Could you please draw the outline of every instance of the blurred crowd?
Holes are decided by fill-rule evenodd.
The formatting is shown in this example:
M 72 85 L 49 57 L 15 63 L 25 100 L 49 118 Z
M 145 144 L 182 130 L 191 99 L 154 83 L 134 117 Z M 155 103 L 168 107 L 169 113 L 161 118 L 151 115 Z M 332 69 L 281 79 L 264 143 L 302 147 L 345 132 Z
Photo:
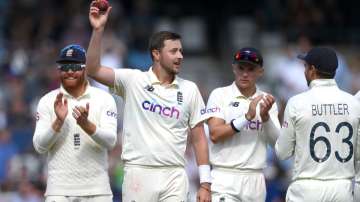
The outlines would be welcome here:
M 206 102 L 211 89 L 228 84 L 233 80 L 231 68 L 232 55 L 235 50 L 247 46 L 254 46 L 263 51 L 265 75 L 260 84 L 262 88 L 276 96 L 280 111 L 284 108 L 286 102 L 291 96 L 308 89 L 303 75 L 303 66 L 296 58 L 297 54 L 305 52 L 315 45 L 327 45 L 336 48 L 340 62 L 336 79 L 340 87 L 350 93 L 355 93 L 360 87 L 360 61 L 360 52 L 358 48 L 360 41 L 359 6 L 357 1 L 323 0 L 318 1 L 304 0 L 294 0 L 220 1 L 213 1 L 127 0 L 110 1 L 113 8 L 107 27 L 102 49 L 102 64 L 114 68 L 136 68 L 146 71 L 152 62 L 147 49 L 148 37 L 156 30 L 170 30 L 182 34 L 185 57 L 181 75 L 186 78 L 195 81 L 199 86 Z M 32 137 L 34 129 L 34 116 L 39 98 L 47 92 L 59 86 L 55 60 L 60 49 L 70 43 L 76 43 L 86 47 L 90 38 L 91 30 L 88 20 L 88 11 L 90 0 L 65 0 L 61 1 L 49 0 L 0 0 L 0 202 L 42 202 L 46 179 L 46 156 L 37 154 L 32 147 Z M 284 201 L 284 197 L 291 175 L 290 161 L 279 162 L 269 147 L 268 166 L 265 171 L 267 182 L 267 201 L 276 202 Z M 123 173 L 121 159 L 121 136 L 122 120 L 119 116 L 119 142 L 110 154 L 109 172 L 115 201 L 121 201 L 121 188 Z M 193 198 L 198 182 L 197 169 L 191 148 L 187 148 L 188 170 Z M 120 113 L 122 109 L 122 99 L 115 96 Z M 93 82 L 94 85 L 107 90 L 104 86 Z

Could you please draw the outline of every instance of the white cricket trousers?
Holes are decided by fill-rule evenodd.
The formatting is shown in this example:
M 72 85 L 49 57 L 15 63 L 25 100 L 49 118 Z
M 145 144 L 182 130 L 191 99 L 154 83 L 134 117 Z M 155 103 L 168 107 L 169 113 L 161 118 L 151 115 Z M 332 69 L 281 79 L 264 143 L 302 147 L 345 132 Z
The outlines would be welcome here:
M 352 189 L 352 183 L 350 179 L 332 180 L 315 180 L 305 179 L 303 180 L 297 180 L 291 183 L 288 189 L 286 196 L 286 201 L 289 202 L 353 202 Z
M 360 202 L 360 182 L 355 182 L 354 187 L 354 202 Z
M 111 195 L 97 195 L 95 196 L 48 196 L 45 198 L 45 202 L 113 202 L 113 196 Z
M 124 172 L 124 179 L 122 187 L 122 201 L 125 202 L 187 202 L 189 195 L 188 188 L 189 190 L 189 184 L 187 175 L 185 169 L 181 167 L 162 167 L 158 168 L 150 167 L 129 165 L 125 165 Z
M 263 174 L 261 170 L 245 170 L 218 168 L 214 168 L 211 172 L 212 180 L 211 190 L 212 192 L 212 202 L 264 202 L 266 197 L 266 192 L 265 179 Z

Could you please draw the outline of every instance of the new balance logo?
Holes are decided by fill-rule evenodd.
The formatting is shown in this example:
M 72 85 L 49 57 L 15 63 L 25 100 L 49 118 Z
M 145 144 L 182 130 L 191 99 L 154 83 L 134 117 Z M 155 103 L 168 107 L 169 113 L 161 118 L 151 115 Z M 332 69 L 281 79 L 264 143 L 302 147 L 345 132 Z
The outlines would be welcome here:
M 153 92 L 154 91 L 154 87 L 150 85 L 148 85 L 144 87 L 144 89 L 150 92 Z

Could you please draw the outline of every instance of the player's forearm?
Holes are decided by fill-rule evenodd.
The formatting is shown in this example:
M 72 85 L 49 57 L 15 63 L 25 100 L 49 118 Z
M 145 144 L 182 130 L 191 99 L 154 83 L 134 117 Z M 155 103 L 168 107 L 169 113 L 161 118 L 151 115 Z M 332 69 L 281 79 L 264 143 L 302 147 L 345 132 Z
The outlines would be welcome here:
M 196 157 L 197 163 L 199 165 L 208 165 L 209 163 L 208 145 L 206 140 L 205 135 L 197 135 L 200 136 L 204 136 L 200 138 L 197 139 L 199 140 L 193 141 L 193 144 Z
M 207 165 L 209 164 L 209 160 L 208 145 L 204 130 L 203 125 L 202 123 L 201 123 L 191 130 L 192 136 L 191 138 L 192 144 L 194 148 L 196 159 L 198 165 Z
M 57 118 L 52 124 L 52 129 L 56 132 L 60 132 L 61 129 L 63 125 L 64 121 L 61 120 Z
M 275 146 L 275 151 L 277 156 L 280 160 L 284 160 L 291 157 L 293 155 L 294 147 L 294 142 L 290 139 L 284 134 L 281 134 L 277 140 Z
M 262 131 L 268 142 L 271 146 L 274 146 L 278 137 L 280 133 L 280 127 L 279 123 L 276 123 L 277 120 L 273 120 L 271 117 L 267 122 L 263 123 L 263 131 Z
M 100 28 L 98 29 L 94 29 L 90 40 L 87 52 L 86 65 L 88 74 L 92 77 L 95 77 L 97 70 L 98 72 L 101 66 L 100 60 L 101 50 L 101 40 L 103 35 L 104 29 L 105 28 Z
M 115 146 L 117 138 L 116 130 L 107 129 L 98 127 L 97 128 L 95 133 L 91 135 L 91 137 L 95 142 L 104 147 L 108 149 L 112 149 Z
M 96 131 L 96 127 L 97 129 L 96 125 L 91 122 L 92 121 L 87 120 L 87 121 L 83 123 L 79 123 L 79 126 L 89 135 L 91 135 L 95 133 Z
M 222 124 L 224 125 L 216 126 L 209 126 L 210 130 L 210 137 L 211 141 L 215 144 L 222 141 L 226 140 L 226 139 L 231 137 L 237 133 L 238 132 L 234 131 L 230 124 Z
M 56 142 L 59 137 L 60 136 L 58 132 L 55 131 L 52 127 L 44 128 L 39 128 L 37 125 L 33 138 L 33 144 L 36 151 L 40 153 L 44 153 L 48 151 L 51 146 Z
M 202 186 L 208 190 L 210 190 L 210 186 L 211 180 L 210 171 L 208 147 L 207 139 L 204 131 L 203 124 L 201 123 L 196 126 L 191 132 L 192 132 L 192 138 L 191 138 L 194 149 L 198 167 L 199 170 L 200 186 Z
M 226 124 L 225 122 L 217 122 L 216 120 L 210 119 L 208 122 L 210 130 L 210 135 L 212 142 L 216 144 L 217 143 L 221 141 L 223 141 L 229 138 L 238 133 L 247 125 L 248 121 L 246 117 L 246 115 L 244 115 L 232 120 L 231 122 Z

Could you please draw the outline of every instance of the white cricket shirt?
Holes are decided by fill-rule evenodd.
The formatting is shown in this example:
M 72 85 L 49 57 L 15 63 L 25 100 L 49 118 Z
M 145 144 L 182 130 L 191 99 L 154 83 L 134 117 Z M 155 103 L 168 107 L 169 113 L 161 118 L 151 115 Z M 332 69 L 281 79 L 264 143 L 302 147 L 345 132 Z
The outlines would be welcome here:
M 116 142 L 117 118 L 117 111 L 115 102 L 112 96 L 106 92 L 88 85 L 84 94 L 78 98 L 74 98 L 61 87 L 48 93 L 40 99 L 38 106 L 36 118 L 37 119 L 35 132 L 33 138 L 34 147 L 39 153 L 48 153 L 48 170 L 47 187 L 45 196 L 53 195 L 72 196 L 105 195 L 111 195 L 108 173 L 108 149 L 114 146 Z M 86 107 L 86 103 L 89 103 L 89 112 L 88 119 L 97 126 L 96 133 L 90 136 L 80 128 L 72 114 L 72 109 L 76 106 L 81 106 Z M 54 107 L 54 102 L 56 97 L 59 92 L 63 92 L 63 98 L 68 99 L 68 113 L 60 132 L 56 133 L 52 128 L 52 124 L 56 118 Z
M 357 152 L 358 152 L 355 164 L 356 165 L 356 169 L 358 170 L 356 170 L 355 181 L 358 183 L 360 183 L 360 138 L 358 134 L 357 147 Z M 360 91 L 358 91 L 355 95 L 355 97 L 359 102 L 360 104 Z M 360 131 L 360 126 L 359 129 Z
M 123 97 L 124 101 L 123 144 L 122 158 L 126 164 L 149 166 L 185 166 L 185 160 L 184 156 L 189 129 L 194 127 L 200 122 L 204 120 L 200 113 L 204 106 L 204 102 L 196 84 L 190 81 L 180 78 L 176 76 L 172 84 L 162 86 L 151 68 L 147 72 L 131 69 L 115 69 L 115 75 L 114 92 Z
M 266 165 L 266 152 L 267 144 L 271 142 L 275 143 L 280 128 L 280 124 L 277 117 L 279 113 L 275 102 L 270 111 L 270 118 L 266 123 L 262 123 L 259 112 L 259 104 L 257 107 L 257 113 L 255 118 L 247 123 L 240 131 L 231 137 L 221 142 L 214 144 L 209 142 L 210 152 L 210 161 L 213 166 L 218 167 L 241 169 L 263 169 Z M 227 125 L 234 119 L 241 116 L 245 116 L 248 110 L 249 105 L 252 99 L 261 94 L 266 95 L 264 91 L 257 90 L 254 95 L 248 98 L 241 94 L 234 81 L 231 85 L 215 89 L 211 92 L 206 109 L 207 118 L 213 117 L 223 119 Z
M 280 159 L 286 159 L 294 154 L 293 180 L 302 179 L 316 179 L 321 180 L 344 179 L 351 179 L 354 175 L 354 154 L 356 147 L 356 141 L 359 134 L 360 104 L 353 96 L 339 89 L 334 79 L 318 79 L 311 82 L 309 90 L 293 97 L 289 100 L 285 110 L 284 120 L 281 134 L 276 144 L 276 153 Z

